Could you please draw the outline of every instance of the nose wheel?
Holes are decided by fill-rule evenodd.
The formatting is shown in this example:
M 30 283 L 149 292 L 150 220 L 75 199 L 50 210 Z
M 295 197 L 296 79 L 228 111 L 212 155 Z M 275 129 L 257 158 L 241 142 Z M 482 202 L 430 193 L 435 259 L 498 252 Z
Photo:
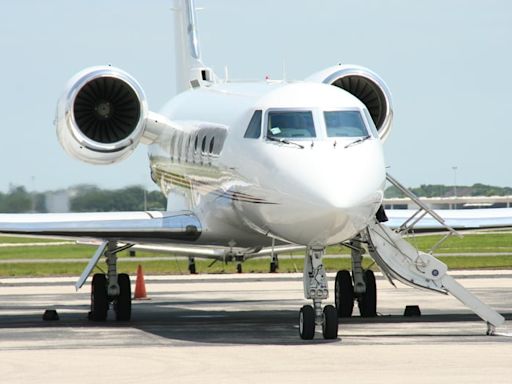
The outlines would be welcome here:
M 326 305 L 323 310 L 323 316 L 322 331 L 324 339 L 336 339 L 338 334 L 338 319 L 337 312 L 335 307 L 331 305 Z
M 300 309 L 299 316 L 299 334 L 302 340 L 311 340 L 314 338 L 316 325 L 315 311 L 311 305 L 305 305 Z M 321 322 L 323 339 L 336 339 L 338 332 L 338 321 L 335 307 L 331 305 L 326 305 L 323 310 L 323 317 Z
M 310 340 L 314 338 L 316 325 L 321 326 L 324 339 L 336 339 L 338 335 L 338 318 L 336 308 L 331 305 L 326 305 L 322 310 L 322 300 L 328 299 L 328 288 L 327 279 L 322 259 L 325 249 L 323 248 L 316 249 L 308 248 L 305 258 L 303 280 L 305 298 L 313 300 L 313 306 L 307 304 L 301 308 L 299 314 L 299 334 L 302 340 Z
M 299 316 L 299 334 L 302 340 L 312 340 L 314 337 L 316 323 L 315 325 L 315 313 L 313 307 L 310 305 L 305 305 L 300 309 Z

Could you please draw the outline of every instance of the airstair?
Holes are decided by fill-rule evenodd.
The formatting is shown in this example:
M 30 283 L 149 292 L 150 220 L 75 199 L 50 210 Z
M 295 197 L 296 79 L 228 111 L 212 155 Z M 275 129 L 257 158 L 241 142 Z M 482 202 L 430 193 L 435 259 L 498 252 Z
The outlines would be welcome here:
M 403 192 L 418 205 L 419 210 L 398 229 L 394 230 L 380 223 L 376 222 L 368 227 L 364 236 L 368 244 L 368 249 L 370 254 L 393 285 L 393 278 L 407 285 L 444 294 L 451 294 L 475 313 L 488 324 L 488 334 L 493 334 L 495 327 L 503 324 L 506 319 L 480 300 L 447 274 L 448 267 L 429 253 L 419 251 L 403 238 L 403 234 L 412 230 L 414 224 L 428 213 L 448 230 L 448 235 L 442 241 L 452 235 L 459 235 L 456 231 L 445 224 L 443 219 L 418 199 L 415 195 L 400 184 L 388 174 L 388 180 Z M 441 243 L 440 241 L 434 248 L 438 247 Z

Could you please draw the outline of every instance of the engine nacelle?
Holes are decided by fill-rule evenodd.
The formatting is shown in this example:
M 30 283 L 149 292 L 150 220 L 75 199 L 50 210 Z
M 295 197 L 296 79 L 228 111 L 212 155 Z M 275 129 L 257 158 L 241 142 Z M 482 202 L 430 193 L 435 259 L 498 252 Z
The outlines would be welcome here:
M 131 154 L 141 140 L 145 127 L 145 122 L 148 111 L 147 103 L 143 90 L 134 78 L 122 70 L 107 66 L 99 66 L 85 69 L 73 77 L 68 83 L 64 93 L 58 103 L 55 123 L 59 140 L 66 152 L 73 157 L 88 163 L 99 164 L 109 164 L 117 162 L 125 158 Z
M 390 131 L 393 117 L 393 112 L 391 98 L 391 94 L 387 86 L 381 78 L 374 72 L 364 67 L 352 65 L 340 65 L 331 67 L 314 74 L 305 80 L 310 81 L 319 82 L 336 86 L 348 92 L 359 99 L 367 108 L 378 131 L 380 139 L 384 141 L 387 137 Z

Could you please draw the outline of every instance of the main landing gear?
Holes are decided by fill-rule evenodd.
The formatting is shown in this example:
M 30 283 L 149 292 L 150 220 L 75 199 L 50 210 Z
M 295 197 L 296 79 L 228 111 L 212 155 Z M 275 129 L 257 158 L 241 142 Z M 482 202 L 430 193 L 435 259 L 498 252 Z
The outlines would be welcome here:
M 372 270 L 363 270 L 362 265 L 362 259 L 364 251 L 361 245 L 361 238 L 356 236 L 347 246 L 351 248 L 352 266 L 352 276 L 348 270 L 342 270 L 337 273 L 335 281 L 335 301 L 337 316 L 341 318 L 347 318 L 352 317 L 354 302 L 356 299 L 361 317 L 377 317 L 377 296 L 375 276 Z
M 190 274 L 197 274 L 196 269 L 195 257 L 189 256 L 188 261 L 188 269 Z
M 98 273 L 93 275 L 91 290 L 91 308 L 89 314 L 89 319 L 93 321 L 106 321 L 110 304 L 114 304 L 113 305 L 117 321 L 129 321 L 131 317 L 131 285 L 129 276 L 123 273 L 117 274 L 117 253 L 127 248 L 126 246 L 121 247 L 117 247 L 117 243 L 112 241 L 108 243 L 105 253 L 108 269 L 108 274 Z
M 271 258 L 269 273 L 276 273 L 279 267 L 279 262 L 278 255 L 275 253 L 274 253 Z
M 305 255 L 303 280 L 305 298 L 313 300 L 313 306 L 307 304 L 301 308 L 299 315 L 299 332 L 301 339 L 310 340 L 314 338 L 316 325 L 321 326 L 324 339 L 336 339 L 338 332 L 338 317 L 335 307 L 331 305 L 326 305 L 322 310 L 322 300 L 328 299 L 328 287 L 326 273 L 322 262 L 322 258 L 326 248 L 308 248 Z

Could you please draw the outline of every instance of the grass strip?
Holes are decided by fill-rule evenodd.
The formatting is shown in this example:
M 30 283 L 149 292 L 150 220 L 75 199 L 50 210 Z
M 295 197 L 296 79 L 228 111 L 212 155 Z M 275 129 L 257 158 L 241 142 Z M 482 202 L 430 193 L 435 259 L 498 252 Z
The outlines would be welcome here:
M 66 263 L 44 263 L 0 264 L 0 277 L 22 277 L 31 276 L 35 277 L 52 276 L 79 276 L 87 264 L 85 259 L 84 262 Z M 512 256 L 458 257 L 454 256 L 440 258 L 451 270 L 460 269 L 512 269 Z M 143 267 L 145 274 L 168 275 L 188 274 L 188 261 L 184 258 L 175 260 L 153 261 L 144 261 L 140 263 Z M 196 260 L 196 269 L 198 273 L 205 274 L 236 273 L 236 263 L 230 263 L 226 264 L 218 262 L 210 266 L 211 260 Z M 269 271 L 269 259 L 254 259 L 244 262 L 243 267 L 243 273 L 265 273 Z M 302 272 L 303 264 L 303 257 L 298 258 L 288 258 L 280 260 L 279 273 Z M 343 258 L 324 259 L 324 264 L 328 272 L 335 272 L 342 269 L 351 269 L 351 259 Z M 122 263 L 118 264 L 118 271 L 135 275 L 138 263 Z M 368 257 L 363 264 L 365 268 L 378 269 Z M 105 271 L 106 267 L 105 262 L 99 262 L 100 267 Z
M 51 246 L 31 247 L 0 248 L 0 259 L 62 259 L 67 258 L 84 259 L 84 262 L 66 263 L 24 263 L 0 264 L 0 276 L 76 276 L 80 274 L 95 250 L 94 246 L 74 245 Z M 512 251 L 512 233 L 497 233 L 483 234 L 470 234 L 461 239 L 453 237 L 448 239 L 436 252 L 453 254 L 450 257 L 439 257 L 451 269 L 471 269 L 494 268 L 499 269 L 512 268 L 512 256 L 502 255 L 476 256 L 458 256 L 458 254 L 467 252 L 482 253 L 496 253 Z M 188 261 L 184 259 L 157 261 L 141 261 L 146 273 L 153 274 L 188 274 Z M 236 273 L 236 263 L 225 264 L 218 262 L 209 267 L 212 261 L 196 259 L 196 268 L 199 273 Z M 280 272 L 301 272 L 303 265 L 303 251 L 294 253 L 291 259 L 288 253 L 280 258 Z M 259 259 L 253 259 L 246 261 L 243 265 L 244 272 L 262 273 L 269 271 L 269 257 Z M 440 235 L 428 235 L 408 238 L 410 242 L 421 250 L 427 250 L 435 244 L 441 237 Z M 325 258 L 324 263 L 328 271 L 336 271 L 342 269 L 351 269 L 350 259 L 344 258 Z M 121 272 L 135 274 L 137 263 L 124 263 L 120 262 L 119 267 Z M 41 239 L 26 239 L 15 237 L 0 237 L 0 242 L 41 242 Z M 338 246 L 328 247 L 327 254 L 348 254 L 346 247 Z M 173 256 L 166 253 L 158 253 L 137 251 L 137 258 L 161 256 Z M 126 251 L 119 254 L 119 258 L 129 258 L 129 253 Z M 365 267 L 371 264 L 371 258 L 365 257 Z M 101 267 L 105 263 L 100 262 Z

